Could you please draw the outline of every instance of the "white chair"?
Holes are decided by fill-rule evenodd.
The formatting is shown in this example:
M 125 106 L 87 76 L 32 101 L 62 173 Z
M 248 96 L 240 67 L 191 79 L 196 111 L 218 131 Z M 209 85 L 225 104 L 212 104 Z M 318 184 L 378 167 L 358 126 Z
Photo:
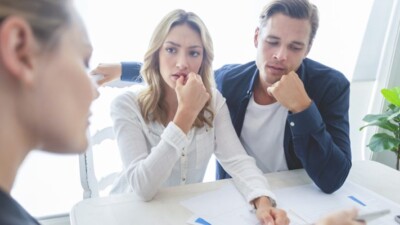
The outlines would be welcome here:
M 109 194 L 113 183 L 122 170 L 122 164 L 119 153 L 117 144 L 115 138 L 109 113 L 110 104 L 112 100 L 129 86 L 130 86 L 134 83 L 117 81 L 109 84 L 105 87 L 99 89 L 100 93 L 100 97 L 93 103 L 92 108 L 91 128 L 96 128 L 89 132 L 90 144 L 86 152 L 79 156 L 80 177 L 83 190 L 83 198 L 90 198 L 106 196 Z
M 83 188 L 83 198 L 92 198 L 96 197 L 105 196 L 109 194 L 109 189 L 121 170 L 118 166 L 114 155 L 118 155 L 118 150 L 115 143 L 114 136 L 113 132 L 112 127 L 106 127 L 95 134 L 91 139 L 91 143 L 87 151 L 79 156 L 81 184 Z M 113 166 L 99 166 L 96 169 L 94 166 L 94 158 L 99 158 L 100 159 L 96 161 L 97 165 L 101 165 L 104 164 L 104 159 L 109 159 L 114 158 Z M 94 157 L 94 151 L 97 154 L 101 154 L 96 152 L 96 147 L 103 148 L 107 148 L 102 150 L 103 154 L 99 155 L 98 157 Z M 107 145 L 106 141 L 114 142 L 114 143 L 108 144 Z M 110 167 L 114 168 L 110 172 Z M 108 148 L 106 147 L 112 146 L 112 148 Z M 103 168 L 103 171 L 98 169 Z

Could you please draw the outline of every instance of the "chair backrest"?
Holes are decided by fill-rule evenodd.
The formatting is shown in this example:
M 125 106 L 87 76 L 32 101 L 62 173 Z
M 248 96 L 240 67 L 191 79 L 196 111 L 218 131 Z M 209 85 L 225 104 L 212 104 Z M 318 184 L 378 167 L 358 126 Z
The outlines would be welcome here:
M 83 189 L 83 198 L 86 198 L 99 197 L 99 193 L 98 189 L 97 180 L 95 176 L 93 165 L 93 155 L 91 147 L 87 150 L 87 151 L 79 156 L 80 177 L 81 181 L 81 185 Z
M 118 151 L 114 138 L 114 134 L 111 126 L 98 131 L 91 139 L 91 143 L 87 151 L 79 156 L 81 184 L 83 189 L 83 198 L 89 198 L 107 196 L 114 181 L 122 169 L 120 163 Z M 95 160 L 97 167 L 93 165 Z
M 83 198 L 90 198 L 108 196 L 113 183 L 122 170 L 122 164 L 119 153 L 112 126 L 112 123 L 109 114 L 110 104 L 112 100 L 129 86 L 130 86 L 134 83 L 117 81 L 109 84 L 105 87 L 99 89 L 100 93 L 100 97 L 93 103 L 92 108 L 91 128 L 88 135 L 90 140 L 90 144 L 86 152 L 80 155 L 79 158 L 81 185 L 83 189 Z

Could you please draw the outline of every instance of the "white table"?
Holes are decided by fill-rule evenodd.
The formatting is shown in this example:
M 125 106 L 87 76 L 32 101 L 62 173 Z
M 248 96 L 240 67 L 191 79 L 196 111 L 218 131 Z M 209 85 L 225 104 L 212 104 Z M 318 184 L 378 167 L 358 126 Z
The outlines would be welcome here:
M 138 199 L 136 195 L 132 193 L 99 198 L 87 199 L 76 204 L 71 211 L 70 217 L 72 225 L 93 225 L 110 224 L 127 225 L 138 224 L 143 225 L 147 224 L 156 225 L 160 224 L 167 225 L 186 224 L 186 222 L 193 214 L 181 205 L 180 201 L 190 198 L 207 191 L 214 190 L 230 180 L 222 180 L 213 182 L 194 184 L 162 189 L 151 202 L 144 202 Z M 400 204 L 400 172 L 377 162 L 367 161 L 354 161 L 348 179 Z M 311 180 L 303 169 L 266 174 L 272 190 L 286 187 L 302 185 L 311 183 Z

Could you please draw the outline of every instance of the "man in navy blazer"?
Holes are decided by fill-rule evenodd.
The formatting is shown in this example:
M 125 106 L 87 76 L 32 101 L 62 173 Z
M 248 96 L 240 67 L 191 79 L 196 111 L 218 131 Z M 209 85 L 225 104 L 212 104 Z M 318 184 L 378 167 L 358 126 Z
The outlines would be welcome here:
M 254 44 L 257 50 L 256 60 L 243 65 L 225 65 L 214 73 L 218 89 L 226 99 L 235 130 L 247 152 L 256 159 L 257 164 L 263 172 L 271 172 L 291 169 L 304 168 L 317 186 L 326 193 L 332 193 L 341 187 L 348 175 L 351 165 L 351 152 L 350 148 L 348 115 L 349 103 L 349 82 L 341 73 L 306 57 L 310 49 L 318 27 L 318 15 L 317 8 L 307 0 L 273 0 L 263 8 L 259 18 L 259 26 L 255 29 Z M 217 178 L 221 179 L 229 176 L 218 163 L 217 170 Z
M 351 165 L 351 157 L 348 114 L 349 106 L 349 82 L 342 73 L 305 57 L 310 50 L 318 27 L 318 15 L 317 8 L 307 0 L 272 0 L 262 11 L 254 36 L 254 44 L 257 50 L 256 60 L 245 64 L 227 65 L 215 71 L 215 78 L 218 89 L 226 99 L 230 114 L 235 130 L 248 154 L 254 157 L 258 166 L 264 173 L 304 168 L 316 185 L 325 193 L 332 193 L 341 187 L 348 175 Z M 117 64 L 117 74 L 122 74 L 121 79 L 130 81 L 137 80 L 141 64 L 122 62 L 122 68 Z M 107 64 L 101 64 L 92 73 L 108 74 L 112 66 L 107 69 Z M 218 163 L 217 168 L 217 179 L 222 179 L 230 177 Z

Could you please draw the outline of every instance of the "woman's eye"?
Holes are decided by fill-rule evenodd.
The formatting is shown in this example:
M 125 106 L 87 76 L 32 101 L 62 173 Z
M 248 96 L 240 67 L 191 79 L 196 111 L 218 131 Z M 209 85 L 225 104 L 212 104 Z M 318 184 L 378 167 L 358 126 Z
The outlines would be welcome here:
M 176 49 L 174 48 L 166 48 L 166 50 L 167 52 L 173 54 L 171 53 L 176 53 Z
M 191 51 L 190 54 L 191 56 L 196 57 L 200 56 L 200 53 L 196 51 Z

